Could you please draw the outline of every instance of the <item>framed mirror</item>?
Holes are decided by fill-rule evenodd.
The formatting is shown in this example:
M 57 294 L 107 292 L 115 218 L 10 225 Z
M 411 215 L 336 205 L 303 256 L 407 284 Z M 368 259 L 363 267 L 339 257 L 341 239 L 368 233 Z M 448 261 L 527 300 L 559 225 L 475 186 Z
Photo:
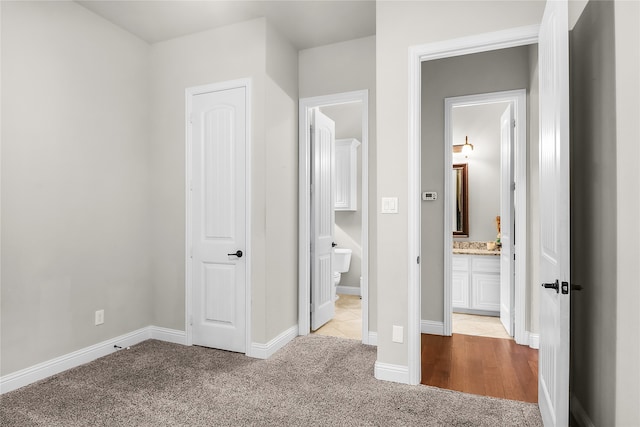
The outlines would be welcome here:
M 453 164 L 452 175 L 453 196 L 452 200 L 452 224 L 454 237 L 469 237 L 469 231 L 468 196 L 468 164 Z

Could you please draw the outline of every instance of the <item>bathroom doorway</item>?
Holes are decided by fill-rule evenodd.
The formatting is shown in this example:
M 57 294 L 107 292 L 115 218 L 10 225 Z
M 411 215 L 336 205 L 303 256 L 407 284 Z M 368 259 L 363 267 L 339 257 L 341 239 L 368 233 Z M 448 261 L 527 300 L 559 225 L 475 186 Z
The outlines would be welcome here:
M 364 344 L 369 344 L 368 321 L 368 123 L 368 90 L 301 99 L 299 115 L 300 125 L 300 175 L 299 284 L 299 335 L 307 335 L 315 328 L 321 334 L 360 339 Z M 335 124 L 335 158 L 333 166 L 333 175 L 338 184 L 333 187 L 335 194 L 333 215 L 334 239 L 335 246 L 331 260 L 331 280 L 334 285 L 331 291 L 334 304 L 330 321 L 324 324 L 326 319 L 313 318 L 314 300 L 314 265 L 319 265 L 314 258 L 314 227 L 312 221 L 315 210 L 312 184 L 316 165 L 313 159 L 311 140 L 312 131 L 311 126 L 315 116 L 321 115 Z
M 451 173 L 445 173 L 445 203 L 445 229 L 452 230 L 444 246 L 445 281 L 444 304 L 444 334 L 461 333 L 498 338 L 515 338 L 520 344 L 524 339 L 526 303 L 526 278 L 527 241 L 526 237 L 527 209 L 526 189 L 527 185 L 527 158 L 526 89 L 445 98 L 445 166 Z

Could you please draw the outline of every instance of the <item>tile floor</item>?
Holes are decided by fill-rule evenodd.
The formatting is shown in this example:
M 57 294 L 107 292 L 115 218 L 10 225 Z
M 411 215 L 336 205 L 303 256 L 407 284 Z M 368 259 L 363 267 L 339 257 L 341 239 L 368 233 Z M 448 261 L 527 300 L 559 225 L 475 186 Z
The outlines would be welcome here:
M 453 325 L 452 332 L 455 334 L 471 335 L 485 337 L 512 339 L 507 333 L 500 321 L 499 317 L 484 316 L 458 313 L 453 313 L 452 317 Z
M 333 336 L 337 337 L 361 340 L 362 325 L 361 306 L 361 300 L 359 296 L 353 295 L 349 295 L 339 294 L 340 298 L 336 301 L 335 308 L 335 314 L 334 318 L 313 333 L 315 334 Z

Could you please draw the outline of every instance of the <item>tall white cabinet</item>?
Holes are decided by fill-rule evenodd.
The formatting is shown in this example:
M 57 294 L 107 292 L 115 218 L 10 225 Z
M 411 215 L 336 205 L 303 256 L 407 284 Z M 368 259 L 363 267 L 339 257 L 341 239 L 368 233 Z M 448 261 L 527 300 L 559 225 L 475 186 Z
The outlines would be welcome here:
M 357 211 L 357 193 L 358 161 L 357 150 L 361 143 L 356 138 L 349 138 L 347 139 L 337 139 L 335 142 L 335 180 L 336 184 L 335 201 L 335 211 Z

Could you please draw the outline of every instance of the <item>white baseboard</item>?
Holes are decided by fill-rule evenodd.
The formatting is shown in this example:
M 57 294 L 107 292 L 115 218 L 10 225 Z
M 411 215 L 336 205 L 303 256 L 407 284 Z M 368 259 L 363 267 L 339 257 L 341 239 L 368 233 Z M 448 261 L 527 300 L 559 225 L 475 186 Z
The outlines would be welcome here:
M 354 295 L 361 296 L 360 287 L 356 286 L 343 286 L 340 285 L 336 286 L 336 293 L 341 294 L 350 295 Z
M 539 338 L 540 338 L 539 334 L 536 334 L 525 331 L 525 344 L 528 344 L 529 347 L 535 349 L 539 349 Z
M 67 354 L 12 373 L 4 376 L 0 377 L 0 394 L 14 390 L 48 377 L 89 362 L 117 351 L 114 345 L 122 347 L 128 347 L 137 344 L 150 338 L 150 330 L 148 326 L 137 330 Z
M 4 376 L 0 377 L 0 394 L 14 390 L 59 373 L 92 361 L 117 351 L 115 345 L 125 348 L 149 339 L 155 339 L 184 345 L 186 341 L 186 332 L 154 326 L 149 326 L 93 345 L 9 374 Z
M 594 423 L 590 419 L 586 412 L 575 395 L 571 393 L 571 400 L 570 398 L 571 406 L 571 412 L 574 418 L 578 423 L 580 427 L 595 427 Z
M 368 334 L 368 341 L 366 344 L 374 346 L 377 346 L 377 332 L 371 332 L 371 330 Z
M 444 326 L 443 322 L 425 320 L 421 320 L 420 327 L 421 333 L 425 334 L 440 335 L 444 335 Z
M 296 337 L 298 334 L 298 325 L 295 325 L 284 331 L 276 337 L 265 344 L 257 343 L 252 343 L 250 348 L 246 355 L 250 357 L 262 359 L 267 359 L 270 357 Z
M 158 340 L 177 344 L 186 345 L 186 332 L 172 329 L 155 326 L 149 326 L 150 338 Z
M 378 362 L 376 360 L 374 370 L 374 375 L 376 379 L 381 380 L 394 382 L 398 383 L 409 384 L 409 377 L 408 366 L 396 365 Z

